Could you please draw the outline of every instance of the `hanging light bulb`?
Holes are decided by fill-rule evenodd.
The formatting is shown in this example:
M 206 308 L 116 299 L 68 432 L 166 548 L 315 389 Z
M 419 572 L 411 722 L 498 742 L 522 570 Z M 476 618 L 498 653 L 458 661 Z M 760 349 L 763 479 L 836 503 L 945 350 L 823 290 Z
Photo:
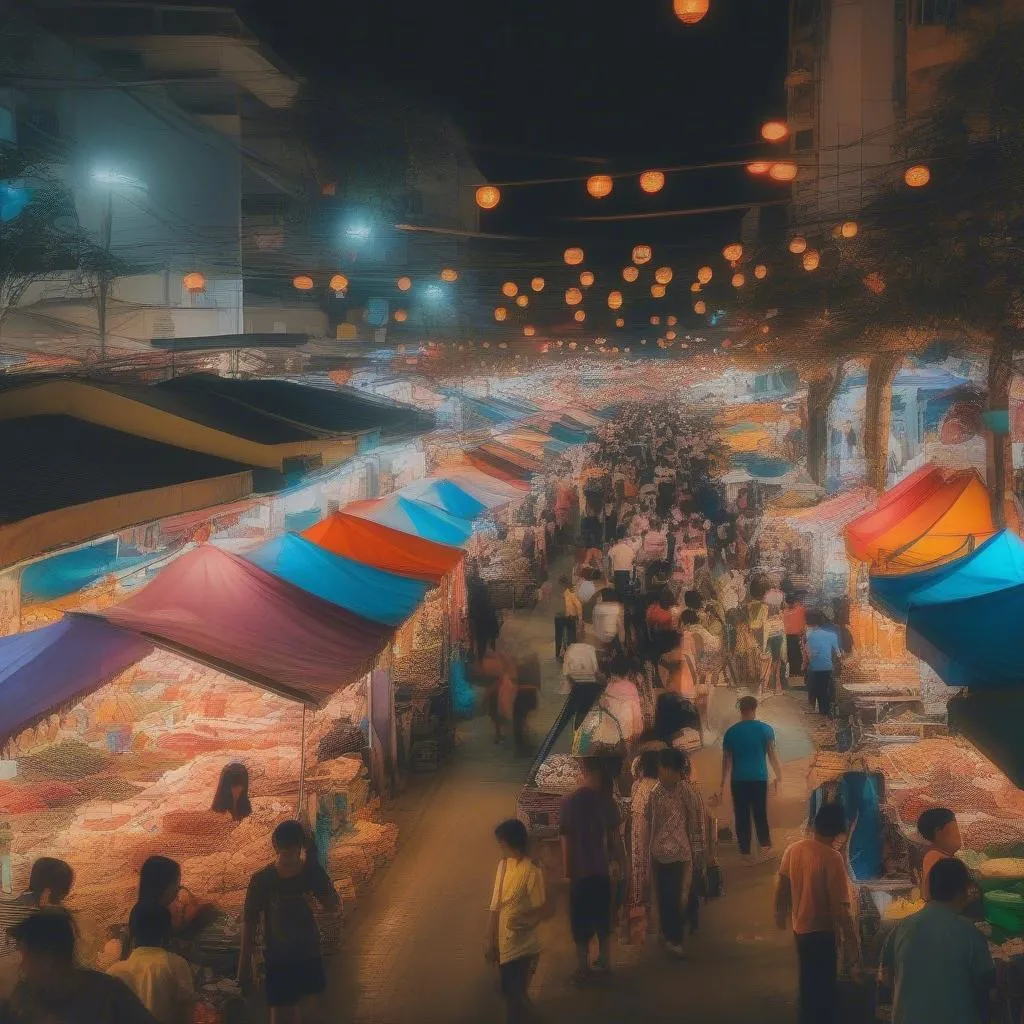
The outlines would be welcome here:
M 531 287 L 533 291 L 538 293 L 544 290 L 545 284 L 545 278 L 538 276 L 531 279 Z
M 440 273 L 441 280 L 448 283 L 453 283 L 457 281 L 459 277 L 458 271 L 453 268 L 443 268 Z
M 790 252 L 796 255 L 798 255 L 806 251 L 807 247 L 807 240 L 802 236 L 796 236 L 790 240 L 788 246 Z
M 650 317 L 650 324 L 655 326 L 660 324 L 661 320 L 660 316 L 655 315 Z
M 641 189 L 646 193 L 653 194 L 661 191 L 665 184 L 665 176 L 663 172 L 656 170 L 649 170 L 644 172 L 640 176 L 639 181 Z
M 775 120 L 766 122 L 761 128 L 761 136 L 765 141 L 774 142 L 778 142 L 784 140 L 789 134 L 789 130 L 788 125 L 784 122 Z
M 655 298 L 663 298 L 666 293 L 666 286 L 656 283 L 651 285 L 650 290 L 651 296 Z
M 754 275 L 756 279 L 763 280 L 767 275 L 767 267 L 762 264 L 757 264 L 754 269 Z
M 607 301 L 608 307 L 613 310 L 621 308 L 623 301 L 622 293 L 618 291 L 613 291 L 608 294 Z
M 625 319 L 620 317 L 615 320 L 615 325 L 617 328 L 621 328 L 625 326 Z
M 641 265 L 648 263 L 652 258 L 652 248 L 648 245 L 636 245 L 632 251 L 632 259 L 634 264 Z
M 604 198 L 611 194 L 613 187 L 613 179 L 607 175 L 593 175 L 587 179 L 587 190 L 590 195 L 595 198 Z
M 722 253 L 723 257 L 728 261 L 733 264 L 737 263 L 742 258 L 743 252 L 743 246 L 738 243 L 731 243 L 723 248 Z
M 582 248 L 576 247 L 570 247 L 565 250 L 563 255 L 564 261 L 567 265 L 578 265 L 584 261 L 584 252 Z
M 639 276 L 639 269 L 635 266 L 630 265 L 625 267 L 624 266 L 622 273 L 623 279 L 629 283 L 635 282 Z
M 666 318 L 666 323 L 670 326 L 675 326 L 677 323 L 677 316 L 671 315 Z
M 582 302 L 583 296 L 581 290 L 575 287 L 571 287 L 565 291 L 565 303 L 571 306 L 578 305 Z
M 697 279 L 700 284 L 707 284 L 713 279 L 713 269 L 709 266 L 702 266 L 697 273 Z
M 394 320 L 399 323 L 407 322 L 408 316 L 407 311 L 400 308 L 395 310 L 394 315 Z
M 412 286 L 411 278 L 407 276 L 400 276 L 396 282 L 396 287 L 401 291 L 405 292 L 410 290 Z
M 593 286 L 595 279 L 595 275 L 591 272 L 586 270 L 581 273 L 579 278 L 581 286 L 587 288 Z
M 524 335 L 530 337 L 534 336 L 536 334 L 536 330 L 533 326 L 527 325 L 523 329 Z
M 704 315 L 706 312 L 706 304 L 703 300 L 699 300 L 694 303 L 694 312 L 699 315 Z
M 308 291 L 313 289 L 314 285 L 313 279 L 307 275 L 298 275 L 293 278 L 292 284 L 295 289 L 301 291 Z
M 737 273 L 732 276 L 731 283 L 734 288 L 740 288 L 744 286 L 745 282 L 745 276 L 741 273 Z
M 691 25 L 700 22 L 708 13 L 711 0 L 673 0 L 673 10 L 678 19 L 685 24 Z
M 856 221 L 844 221 L 840 228 L 840 233 L 843 238 L 850 239 L 856 237 L 859 231 L 859 227 Z
M 770 161 L 753 161 L 747 165 L 747 170 L 750 174 L 757 175 L 763 175 L 768 173 L 772 165 Z
M 914 165 L 906 170 L 904 176 L 905 183 L 910 187 L 915 188 L 919 188 L 926 185 L 930 182 L 931 174 L 929 168 L 924 165 Z
M 782 182 L 789 182 L 795 180 L 798 175 L 798 168 L 796 164 L 790 161 L 781 161 L 773 164 L 769 171 L 769 176 L 774 180 Z
M 502 294 L 509 298 L 515 297 L 518 293 L 518 286 L 513 282 L 509 281 L 504 283 L 501 288 Z
M 476 189 L 475 198 L 478 207 L 484 210 L 489 210 L 493 209 L 500 203 L 501 197 L 501 191 L 495 186 L 487 185 Z
M 204 290 L 206 285 L 206 280 L 204 275 L 199 272 L 190 272 L 183 276 L 182 281 L 184 288 L 190 292 L 200 292 Z
M 583 309 L 579 309 L 574 312 L 574 318 L 577 322 L 581 322 L 585 321 L 586 317 L 586 313 Z
M 517 296 L 515 300 L 517 305 L 522 308 L 528 307 L 529 303 L 529 296 L 524 293 Z
M 702 285 L 698 282 L 693 282 L 690 286 L 690 291 L 695 294 L 700 292 L 702 289 Z
M 494 319 L 499 322 L 504 322 L 507 318 L 508 312 L 505 307 L 496 307 L 494 311 Z
M 654 276 L 656 282 L 663 285 L 669 284 L 672 280 L 674 275 L 672 269 L 666 266 L 656 269 Z
M 808 250 L 803 255 L 802 262 L 803 268 L 807 271 L 814 271 L 820 266 L 820 255 L 818 251 L 814 250 Z

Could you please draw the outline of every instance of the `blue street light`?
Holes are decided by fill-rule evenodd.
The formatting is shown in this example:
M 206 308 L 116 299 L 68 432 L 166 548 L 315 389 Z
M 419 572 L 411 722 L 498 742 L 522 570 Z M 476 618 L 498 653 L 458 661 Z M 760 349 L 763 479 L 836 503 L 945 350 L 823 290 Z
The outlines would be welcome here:
M 345 235 L 348 240 L 357 243 L 363 243 L 369 240 L 372 230 L 369 224 L 362 222 L 356 222 L 345 227 Z
M 445 292 L 444 288 L 438 284 L 430 284 L 424 290 L 424 296 L 431 301 L 438 301 L 444 298 Z

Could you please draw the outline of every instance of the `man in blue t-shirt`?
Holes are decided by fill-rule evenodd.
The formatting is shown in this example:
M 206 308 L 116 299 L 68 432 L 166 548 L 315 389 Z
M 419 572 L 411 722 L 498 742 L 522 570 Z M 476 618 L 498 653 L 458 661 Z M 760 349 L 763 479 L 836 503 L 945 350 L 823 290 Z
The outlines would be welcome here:
M 834 669 L 842 660 L 842 646 L 840 637 L 837 631 L 829 627 L 822 612 L 809 612 L 807 616 L 808 629 L 805 641 L 807 656 L 807 679 L 808 698 L 812 706 L 816 704 L 821 715 L 829 715 L 832 706 Z
M 759 847 L 763 853 L 771 850 L 771 839 L 767 813 L 768 767 L 769 762 L 774 770 L 776 791 L 781 783 L 782 771 L 775 745 L 775 733 L 771 726 L 756 719 L 758 702 L 754 696 L 745 696 L 737 703 L 742 719 L 728 729 L 723 738 L 723 750 L 721 792 L 729 780 L 734 809 L 736 836 L 741 855 L 747 860 L 751 853 L 751 817 L 756 831 Z

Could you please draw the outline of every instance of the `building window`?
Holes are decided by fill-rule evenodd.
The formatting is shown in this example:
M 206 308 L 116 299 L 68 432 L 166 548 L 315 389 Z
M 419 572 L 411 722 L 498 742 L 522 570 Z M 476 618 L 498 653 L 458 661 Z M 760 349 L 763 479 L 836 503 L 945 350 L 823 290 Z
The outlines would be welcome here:
M 792 88 L 789 107 L 791 118 L 812 118 L 815 114 L 815 86 L 811 83 L 803 83 Z
M 955 20 L 957 11 L 957 0 L 917 0 L 917 24 L 924 26 L 944 26 L 952 24 Z
M 794 135 L 794 151 L 799 153 L 813 150 L 815 142 L 813 129 L 798 130 Z

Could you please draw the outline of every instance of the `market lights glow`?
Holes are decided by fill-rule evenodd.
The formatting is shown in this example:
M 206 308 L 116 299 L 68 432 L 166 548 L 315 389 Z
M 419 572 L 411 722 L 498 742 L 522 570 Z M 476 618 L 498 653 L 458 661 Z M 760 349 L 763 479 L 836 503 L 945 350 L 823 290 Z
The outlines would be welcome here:
M 770 161 L 755 161 L 748 163 L 746 168 L 749 173 L 755 175 L 763 175 L 768 173 L 772 165 Z
M 447 283 L 454 283 L 459 279 L 459 275 L 458 271 L 452 268 L 443 268 L 440 273 L 440 279 Z
M 586 318 L 586 314 L 583 309 L 579 309 L 574 312 L 574 317 L 575 321 L 580 323 L 584 322 Z
M 502 294 L 509 298 L 511 298 L 517 295 L 519 290 L 516 283 L 510 281 L 504 283 L 501 287 Z
M 634 264 L 641 265 L 649 263 L 653 256 L 652 248 L 648 245 L 636 245 L 632 251 L 632 260 Z
M 667 285 L 672 281 L 674 275 L 673 270 L 669 267 L 661 267 L 655 270 L 654 278 L 658 284 Z
M 595 281 L 595 275 L 590 271 L 583 271 L 580 275 L 579 280 L 582 287 L 587 288 L 591 287 Z
M 788 161 L 781 161 L 773 164 L 769 171 L 769 176 L 774 180 L 782 182 L 790 182 L 796 179 L 798 175 L 798 168 L 795 163 Z
M 613 179 L 607 175 L 593 175 L 587 179 L 587 192 L 594 198 L 600 199 L 609 196 L 613 190 Z
M 697 272 L 697 279 L 700 284 L 705 285 L 711 281 L 713 277 L 713 269 L 709 266 L 702 266 Z
M 330 289 L 336 293 L 342 293 L 347 291 L 349 287 L 349 279 L 344 274 L 335 274 L 330 278 L 329 285 Z
M 931 173 L 928 167 L 924 165 L 915 165 L 908 168 L 904 174 L 904 180 L 907 185 L 912 188 L 918 188 L 926 186 L 930 181 L 931 177 Z
M 400 291 L 405 292 L 410 290 L 412 286 L 412 281 L 410 277 L 406 276 L 400 276 L 396 282 L 396 286 Z
M 766 278 L 768 272 L 766 266 L 762 264 L 759 264 L 754 267 L 754 277 L 759 280 L 762 280 Z
M 776 120 L 772 120 L 763 124 L 760 133 L 763 140 L 770 142 L 779 142 L 787 138 L 789 134 L 789 126 L 784 122 Z
M 565 291 L 565 303 L 571 306 L 578 305 L 582 302 L 583 298 L 581 290 L 576 287 L 571 287 Z
M 815 250 L 808 250 L 803 254 L 802 261 L 803 269 L 807 271 L 815 271 L 820 265 L 820 253 Z
M 685 24 L 690 25 L 697 24 L 707 15 L 710 5 L 710 0 L 673 0 L 673 9 L 676 17 Z
M 573 266 L 581 264 L 585 257 L 583 249 L 578 247 L 569 247 L 564 252 L 563 256 L 564 262 L 568 265 Z
M 506 320 L 508 315 L 508 310 L 504 307 L 496 307 L 494 311 L 494 319 L 499 322 L 502 322 Z
M 475 200 L 478 207 L 484 210 L 491 210 L 498 206 L 501 200 L 501 191 L 495 186 L 488 185 L 477 188 L 475 195 Z
M 662 190 L 665 184 L 665 176 L 663 172 L 656 170 L 648 170 L 641 174 L 639 180 L 640 187 L 645 193 L 652 194 L 656 193 Z
M 538 293 L 544 290 L 545 284 L 545 278 L 538 276 L 531 279 L 531 287 L 533 291 Z
M 734 265 L 742 258 L 743 252 L 743 246 L 738 243 L 731 243 L 723 248 L 722 255 L 727 261 Z
M 622 275 L 623 279 L 628 283 L 632 283 L 636 282 L 639 276 L 639 271 L 637 267 L 631 265 L 623 268 Z
M 623 301 L 622 293 L 618 291 L 612 291 L 608 294 L 607 301 L 608 307 L 613 310 L 621 308 Z
M 307 275 L 296 275 L 292 281 L 293 286 L 296 290 L 303 291 L 308 291 L 313 289 L 314 285 L 313 279 Z
M 199 292 L 204 290 L 206 285 L 206 280 L 204 275 L 199 272 L 191 272 L 184 275 L 182 279 L 183 285 L 188 292 Z
M 524 308 L 529 305 L 529 296 L 524 293 L 517 296 L 515 299 L 517 306 Z
M 799 235 L 794 237 L 789 241 L 788 246 L 789 252 L 795 255 L 799 255 L 806 251 L 807 247 L 807 242 L 804 237 Z

